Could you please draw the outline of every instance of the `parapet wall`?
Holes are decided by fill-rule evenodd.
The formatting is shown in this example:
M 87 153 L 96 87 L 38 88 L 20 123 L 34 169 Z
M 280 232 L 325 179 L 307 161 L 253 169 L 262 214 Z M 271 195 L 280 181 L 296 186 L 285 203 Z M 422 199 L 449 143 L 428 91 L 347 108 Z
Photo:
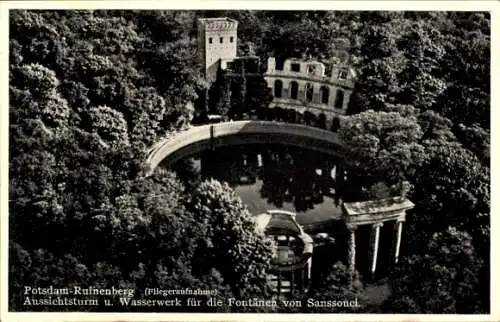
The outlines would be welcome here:
M 187 156 L 219 146 L 262 143 L 273 143 L 278 144 L 283 143 L 306 148 L 337 156 L 343 156 L 346 149 L 336 133 L 303 125 L 268 121 L 237 121 L 231 122 L 195 126 L 167 137 L 155 144 L 148 152 L 146 163 L 147 175 L 151 175 L 156 167 L 165 159 L 172 163 Z

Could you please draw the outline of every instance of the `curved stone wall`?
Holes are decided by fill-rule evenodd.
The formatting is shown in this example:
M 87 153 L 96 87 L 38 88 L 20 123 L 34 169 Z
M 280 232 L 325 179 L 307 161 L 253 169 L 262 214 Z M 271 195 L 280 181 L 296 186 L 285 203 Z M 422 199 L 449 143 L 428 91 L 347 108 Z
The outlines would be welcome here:
M 169 165 L 181 159 L 205 150 L 221 146 L 262 143 L 277 144 L 284 144 L 301 147 L 321 152 L 338 157 L 344 157 L 345 147 L 338 137 L 336 133 L 303 125 L 268 121 L 238 121 L 195 126 L 183 131 L 173 134 L 157 143 L 149 149 L 146 161 L 147 175 L 151 175 L 156 167 L 165 159 Z

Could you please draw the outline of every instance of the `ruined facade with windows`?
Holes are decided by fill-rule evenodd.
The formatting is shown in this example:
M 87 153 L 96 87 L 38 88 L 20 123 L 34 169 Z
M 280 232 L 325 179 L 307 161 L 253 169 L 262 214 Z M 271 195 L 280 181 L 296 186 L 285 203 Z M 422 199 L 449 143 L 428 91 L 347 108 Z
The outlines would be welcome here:
M 326 67 L 322 62 L 293 59 L 288 59 L 278 66 L 274 57 L 269 57 L 267 63 L 267 70 L 264 76 L 270 88 L 272 88 L 273 100 L 269 107 L 292 108 L 298 112 L 303 113 L 307 111 L 316 115 L 324 114 L 329 121 L 335 116 L 345 114 L 354 85 L 355 73 L 346 63 L 336 62 L 332 64 L 331 73 L 330 77 L 326 73 Z

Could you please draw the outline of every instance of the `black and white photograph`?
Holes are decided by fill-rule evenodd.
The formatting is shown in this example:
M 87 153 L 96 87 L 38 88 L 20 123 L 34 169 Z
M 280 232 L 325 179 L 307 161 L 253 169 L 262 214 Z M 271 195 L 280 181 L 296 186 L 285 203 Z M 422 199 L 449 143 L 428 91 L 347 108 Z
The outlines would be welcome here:
M 450 5 L 446 10 L 336 9 L 315 8 L 295 9 L 291 3 L 276 1 L 274 10 L 200 7 L 188 9 L 128 8 L 6 8 L 8 59 L 8 106 L 1 106 L 8 118 L 8 147 L 2 146 L 8 182 L 2 182 L 8 235 L 1 234 L 7 254 L 1 260 L 9 280 L 3 280 L 5 312 L 14 313 L 119 313 L 120 321 L 135 313 L 199 314 L 203 313 L 296 314 L 406 314 L 425 319 L 425 315 L 481 316 L 486 322 L 494 310 L 490 202 L 491 75 L 492 6 L 456 10 Z

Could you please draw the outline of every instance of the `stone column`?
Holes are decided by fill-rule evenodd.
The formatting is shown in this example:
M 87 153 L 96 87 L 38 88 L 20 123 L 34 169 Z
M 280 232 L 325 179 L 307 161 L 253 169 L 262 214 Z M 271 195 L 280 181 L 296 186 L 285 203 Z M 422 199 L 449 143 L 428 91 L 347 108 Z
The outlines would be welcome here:
M 348 107 L 350 99 L 351 91 L 346 91 L 348 90 L 344 91 L 344 98 L 342 106 L 342 110 L 346 111 Z
M 333 86 L 329 86 L 330 95 L 329 96 L 329 101 L 328 105 L 331 107 L 334 107 L 336 99 L 337 92 L 337 88 Z
M 267 73 L 274 73 L 275 71 L 276 62 L 274 57 L 269 57 L 267 63 Z
M 310 282 L 311 280 L 312 263 L 312 257 L 310 257 L 307 263 L 307 288 L 308 290 L 311 284 Z
M 375 273 L 377 263 L 377 259 L 379 244 L 380 229 L 383 225 L 383 223 L 379 222 L 381 223 L 376 223 L 372 225 L 372 230 L 374 238 L 373 240 L 372 249 L 372 254 L 371 271 L 372 277 Z
M 282 90 L 282 96 L 281 98 L 285 99 L 289 99 L 290 97 L 289 87 L 284 85 L 286 84 L 284 83 Z
M 396 231 L 396 240 L 395 245 L 394 262 L 396 263 L 398 262 L 400 247 L 401 242 L 402 230 L 403 226 L 404 218 L 401 218 L 396 221 L 396 227 L 395 225 Z
M 215 138 L 214 124 L 210 125 L 210 142 L 211 150 L 214 151 L 216 146 L 216 141 L 215 143 L 216 137 Z
M 281 295 L 281 285 L 282 287 L 281 278 L 282 278 L 281 273 L 282 272 L 278 271 L 277 278 L 277 287 L 278 299 Z
M 354 275 L 356 268 L 355 266 L 356 262 L 356 248 L 355 233 L 357 226 L 355 225 L 348 225 L 348 229 L 350 233 L 349 239 L 348 242 L 348 258 L 349 272 L 350 280 L 352 283 L 354 276 Z

